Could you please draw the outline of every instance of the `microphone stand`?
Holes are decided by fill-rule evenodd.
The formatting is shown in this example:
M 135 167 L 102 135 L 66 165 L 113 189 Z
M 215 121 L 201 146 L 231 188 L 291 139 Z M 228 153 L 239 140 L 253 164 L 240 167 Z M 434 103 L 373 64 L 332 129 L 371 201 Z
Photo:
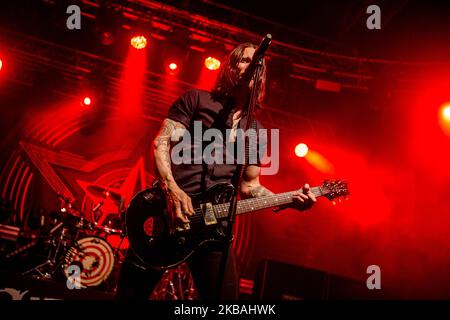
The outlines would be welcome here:
M 243 176 L 249 157 L 248 153 L 249 147 L 247 138 L 244 134 L 244 142 L 243 146 L 245 154 L 243 164 L 238 165 L 238 169 L 237 184 L 232 195 L 229 208 L 228 215 L 226 221 L 226 228 L 224 240 L 224 246 L 218 272 L 216 288 L 216 300 L 220 300 L 225 274 L 226 267 L 228 256 L 233 238 L 233 230 L 237 209 L 237 199 L 241 189 L 241 184 Z M 256 102 L 258 92 L 257 89 L 260 84 L 260 79 L 263 63 L 264 54 L 254 55 L 256 61 L 252 61 L 254 64 L 253 73 L 249 79 L 253 79 L 253 84 L 248 102 L 243 109 L 243 117 L 246 118 L 244 126 L 245 133 L 251 127 L 253 112 Z M 269 44 L 271 39 L 271 35 L 267 35 L 263 41 L 269 39 Z

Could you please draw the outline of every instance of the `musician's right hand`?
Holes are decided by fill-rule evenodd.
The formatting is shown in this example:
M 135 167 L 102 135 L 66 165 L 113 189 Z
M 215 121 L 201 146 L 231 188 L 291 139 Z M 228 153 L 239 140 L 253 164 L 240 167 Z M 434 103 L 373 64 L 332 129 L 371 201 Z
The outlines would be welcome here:
M 192 204 L 191 198 L 174 182 L 170 182 L 166 184 L 166 196 L 169 214 L 171 221 L 175 225 L 182 223 L 189 223 L 188 215 L 189 216 L 195 213 Z

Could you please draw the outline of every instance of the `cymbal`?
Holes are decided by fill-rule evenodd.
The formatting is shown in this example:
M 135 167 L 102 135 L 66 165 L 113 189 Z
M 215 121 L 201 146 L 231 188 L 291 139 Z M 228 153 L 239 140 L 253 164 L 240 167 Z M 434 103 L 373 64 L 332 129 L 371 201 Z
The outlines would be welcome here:
M 120 204 L 122 197 L 121 195 L 117 193 L 100 186 L 94 185 L 88 185 L 86 189 L 89 193 L 97 197 L 99 197 L 105 199 L 110 199 L 116 203 L 117 205 L 121 205 Z

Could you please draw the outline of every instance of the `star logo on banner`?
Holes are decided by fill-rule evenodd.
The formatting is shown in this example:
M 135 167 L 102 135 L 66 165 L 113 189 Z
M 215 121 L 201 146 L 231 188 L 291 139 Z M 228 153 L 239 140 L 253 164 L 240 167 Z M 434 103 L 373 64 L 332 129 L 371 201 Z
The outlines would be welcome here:
M 124 179 L 122 184 L 118 187 L 115 186 L 117 181 L 108 181 L 101 178 L 94 182 L 90 182 L 81 180 L 76 181 L 85 192 L 87 198 L 83 203 L 83 207 L 88 217 L 99 225 L 105 225 L 105 220 L 120 214 L 124 211 L 132 199 L 136 192 L 143 190 L 147 185 L 146 180 L 147 182 L 144 166 L 144 161 L 142 156 Z

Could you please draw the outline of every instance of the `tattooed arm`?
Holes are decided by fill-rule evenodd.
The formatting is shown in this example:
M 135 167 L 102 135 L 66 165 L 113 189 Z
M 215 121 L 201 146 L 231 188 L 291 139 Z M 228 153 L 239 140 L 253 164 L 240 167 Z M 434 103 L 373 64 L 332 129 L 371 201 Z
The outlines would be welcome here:
M 171 138 L 174 133 L 176 129 L 185 129 L 184 125 L 180 123 L 166 118 L 163 122 L 159 131 L 153 142 L 153 149 L 154 157 L 156 164 L 156 173 L 163 183 L 175 183 L 172 173 L 171 166 L 170 152 L 171 142 Z
M 176 129 L 186 129 L 184 125 L 178 122 L 165 118 L 157 135 L 153 142 L 153 150 L 156 167 L 156 173 L 166 187 L 168 206 L 173 218 L 180 220 L 184 223 L 189 222 L 185 214 L 191 214 L 194 212 L 190 198 L 177 184 L 173 176 L 171 168 L 170 148 L 172 142 L 171 138 Z
M 241 184 L 241 193 L 242 197 L 246 198 L 253 197 L 260 197 L 272 194 L 274 193 L 272 192 L 260 184 L 259 177 L 261 169 L 260 167 L 251 165 L 246 168 L 244 173 L 243 180 Z M 304 191 L 302 192 L 297 191 L 293 193 L 293 203 L 289 205 L 281 206 L 275 209 L 274 211 L 279 211 L 286 208 L 293 208 L 302 211 L 306 210 L 310 208 L 315 204 L 316 200 L 315 196 L 310 190 L 309 184 L 305 184 L 302 189 Z
M 261 168 L 258 166 L 253 165 L 249 165 L 245 170 L 242 183 L 241 184 L 241 194 L 243 198 L 258 197 L 273 194 L 273 193 L 262 185 L 260 183 L 259 179 Z

